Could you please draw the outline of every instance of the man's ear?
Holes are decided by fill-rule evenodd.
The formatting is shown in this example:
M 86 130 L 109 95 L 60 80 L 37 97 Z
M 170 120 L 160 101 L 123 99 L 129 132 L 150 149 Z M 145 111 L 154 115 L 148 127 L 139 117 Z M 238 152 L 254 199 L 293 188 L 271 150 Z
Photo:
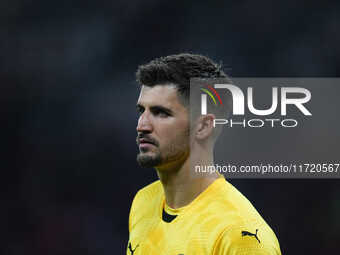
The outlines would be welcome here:
M 195 130 L 195 137 L 200 140 L 202 140 L 206 139 L 212 135 L 214 130 L 214 125 L 213 127 L 214 119 L 216 118 L 214 114 L 209 114 L 205 115 L 202 115 L 198 118 L 197 123 Z

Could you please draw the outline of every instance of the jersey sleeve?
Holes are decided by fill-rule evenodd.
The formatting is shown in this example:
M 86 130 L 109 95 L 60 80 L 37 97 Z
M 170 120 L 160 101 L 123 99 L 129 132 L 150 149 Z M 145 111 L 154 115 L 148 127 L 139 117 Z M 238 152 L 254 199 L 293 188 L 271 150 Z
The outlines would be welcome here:
M 224 230 L 216 241 L 213 252 L 213 255 L 281 255 L 279 244 L 275 235 L 271 229 L 265 227 L 267 226 L 262 225 L 262 227 L 246 226 L 229 227 Z

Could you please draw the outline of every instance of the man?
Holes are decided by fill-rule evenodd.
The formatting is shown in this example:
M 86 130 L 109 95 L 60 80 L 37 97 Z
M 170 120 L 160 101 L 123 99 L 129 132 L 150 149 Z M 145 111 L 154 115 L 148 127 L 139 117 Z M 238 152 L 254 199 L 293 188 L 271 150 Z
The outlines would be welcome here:
M 145 65 L 139 66 L 137 73 L 137 80 L 141 85 L 141 91 L 137 104 L 137 108 L 140 115 L 137 127 L 137 143 L 139 147 L 138 162 L 142 167 L 155 167 L 159 180 L 141 189 L 136 195 L 132 204 L 129 220 L 129 241 L 126 254 L 184 255 L 203 254 L 211 255 L 242 254 L 281 254 L 279 244 L 275 235 L 271 229 L 248 200 L 218 173 L 208 173 L 198 176 L 194 176 L 190 167 L 191 162 L 197 162 L 201 165 L 214 165 L 213 150 L 217 134 L 213 124 L 214 114 L 198 115 L 190 125 L 189 96 L 190 78 L 196 77 L 203 78 L 227 78 L 220 66 L 216 64 L 210 59 L 201 55 L 185 54 L 179 54 L 156 59 Z

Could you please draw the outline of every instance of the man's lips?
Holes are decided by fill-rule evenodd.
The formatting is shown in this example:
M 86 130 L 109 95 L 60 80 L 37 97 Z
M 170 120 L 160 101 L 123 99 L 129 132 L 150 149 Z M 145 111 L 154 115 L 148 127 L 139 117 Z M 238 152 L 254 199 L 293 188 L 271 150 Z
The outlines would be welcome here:
M 139 147 L 139 148 L 141 151 L 148 150 L 148 148 L 153 147 L 151 146 L 156 146 L 153 142 L 147 139 L 143 138 L 138 140 L 137 139 L 137 143 Z
M 140 143 L 139 146 L 140 151 L 141 150 L 152 147 L 152 146 L 156 146 L 154 144 L 148 143 Z
M 157 146 L 157 143 L 154 141 L 150 139 L 146 138 L 139 138 L 137 137 L 136 141 L 138 146 L 144 146 L 142 147 L 149 145 Z
M 144 138 L 140 139 L 138 141 L 139 144 L 151 144 L 155 145 L 153 142 Z

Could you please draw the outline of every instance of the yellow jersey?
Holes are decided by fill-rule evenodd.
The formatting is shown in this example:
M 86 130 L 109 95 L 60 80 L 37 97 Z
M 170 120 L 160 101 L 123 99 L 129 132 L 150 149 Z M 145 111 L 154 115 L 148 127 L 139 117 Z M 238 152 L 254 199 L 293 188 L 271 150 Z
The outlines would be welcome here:
M 214 255 L 281 254 L 279 244 L 275 234 L 249 201 L 234 187 L 221 176 L 211 184 L 188 205 L 177 209 L 170 208 L 166 203 L 163 188 L 160 181 L 156 181 L 138 191 L 132 203 L 129 219 L 129 240 L 127 248 L 127 255 L 198 255 Z

